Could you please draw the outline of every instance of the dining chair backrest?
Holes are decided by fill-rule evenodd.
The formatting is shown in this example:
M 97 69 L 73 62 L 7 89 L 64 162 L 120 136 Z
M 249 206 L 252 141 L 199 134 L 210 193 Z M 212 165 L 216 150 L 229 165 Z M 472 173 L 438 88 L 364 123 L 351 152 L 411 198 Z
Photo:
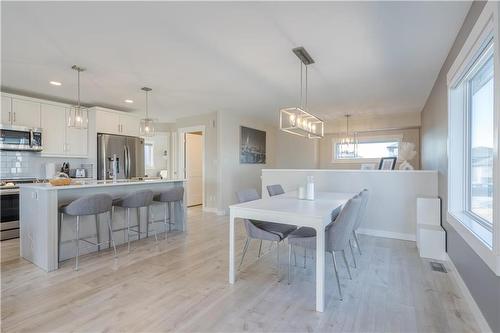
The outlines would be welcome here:
M 339 251 L 345 249 L 349 240 L 361 203 L 361 198 L 357 195 L 352 198 L 345 204 L 336 220 L 327 227 L 326 234 L 326 246 L 328 251 Z
M 267 190 L 269 194 L 269 196 L 273 196 L 283 194 L 285 193 L 281 185 L 279 184 L 275 184 L 273 185 L 269 185 L 267 186 Z
M 258 192 L 254 189 L 243 189 L 245 190 L 237 191 L 236 194 L 239 203 L 242 203 L 256 200 L 260 199 Z M 244 219 L 244 225 L 248 236 L 257 238 L 258 234 L 262 231 L 254 225 L 250 220 L 246 219 Z
M 363 189 L 359 194 L 361 198 L 361 203 L 359 208 L 359 212 L 357 215 L 356 220 L 353 227 L 353 230 L 357 230 L 362 222 L 364 218 L 366 213 L 366 209 L 369 197 L 369 192 L 367 189 Z

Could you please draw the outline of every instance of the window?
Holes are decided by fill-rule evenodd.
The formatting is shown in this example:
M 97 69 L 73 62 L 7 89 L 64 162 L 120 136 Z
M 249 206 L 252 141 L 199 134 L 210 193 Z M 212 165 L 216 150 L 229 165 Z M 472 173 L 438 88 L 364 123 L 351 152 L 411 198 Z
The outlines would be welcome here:
M 145 169 L 154 169 L 154 147 L 153 143 L 145 143 L 144 145 L 145 165 Z
M 495 134 L 499 127 L 497 123 L 498 110 L 495 110 L 495 99 L 499 97 L 495 91 L 495 57 L 495 41 L 491 19 L 484 28 L 478 30 L 473 43 L 466 43 L 450 70 L 448 74 L 449 100 L 448 110 L 449 130 L 448 189 L 448 205 L 449 221 L 478 253 L 479 249 L 485 245 L 490 251 L 493 247 L 493 231 L 495 227 L 497 200 L 494 196 L 498 173 L 495 169 L 495 161 L 498 149 L 498 142 Z
M 399 141 L 391 140 L 387 141 L 376 141 L 358 142 L 357 152 L 356 156 L 346 157 L 339 155 L 340 150 L 339 147 L 340 143 L 336 143 L 336 150 L 335 148 L 336 155 L 336 159 L 378 159 L 382 157 L 397 157 L 398 155 Z
M 467 92 L 468 107 L 467 120 L 468 140 L 467 153 L 467 212 L 488 229 L 492 231 L 493 213 L 493 160 L 494 138 L 494 89 L 493 46 L 492 41 L 477 62 L 477 70 L 471 69 L 470 78 L 466 78 Z

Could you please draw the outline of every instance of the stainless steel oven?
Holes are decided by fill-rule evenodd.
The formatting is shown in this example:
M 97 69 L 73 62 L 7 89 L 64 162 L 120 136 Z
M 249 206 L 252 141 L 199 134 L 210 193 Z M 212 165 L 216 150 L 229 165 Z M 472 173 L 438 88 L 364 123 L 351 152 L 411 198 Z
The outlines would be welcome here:
M 42 151 L 42 130 L 38 128 L 32 128 L 17 126 L 0 125 L 0 150 L 29 151 Z
M 25 178 L 23 179 L 10 179 L 8 180 L 2 179 L 0 183 L 0 240 L 10 239 L 19 237 L 19 192 L 18 183 L 32 183 L 37 181 L 33 178 Z

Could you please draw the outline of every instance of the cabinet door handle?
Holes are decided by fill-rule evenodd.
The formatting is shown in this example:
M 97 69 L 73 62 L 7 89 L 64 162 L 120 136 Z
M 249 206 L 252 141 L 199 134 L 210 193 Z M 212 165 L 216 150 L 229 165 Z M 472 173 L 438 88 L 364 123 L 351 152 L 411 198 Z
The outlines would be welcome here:
M 11 113 L 9 110 L 8 115 L 8 120 L 10 124 L 11 121 Z
M 16 122 L 16 112 L 13 112 L 13 122 Z

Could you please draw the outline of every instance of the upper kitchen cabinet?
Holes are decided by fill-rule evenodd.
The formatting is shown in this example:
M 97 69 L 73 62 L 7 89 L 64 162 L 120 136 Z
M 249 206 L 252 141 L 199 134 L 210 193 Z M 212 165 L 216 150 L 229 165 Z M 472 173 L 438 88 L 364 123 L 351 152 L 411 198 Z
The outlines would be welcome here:
M 66 110 L 63 106 L 59 106 L 47 104 L 41 104 L 41 126 L 43 130 L 43 148 L 42 155 L 59 156 L 65 155 L 66 151 L 65 131 L 66 129 L 65 114 Z
M 38 128 L 41 126 L 40 111 L 40 103 L 35 101 L 20 99 L 2 94 L 1 97 L 1 125 L 11 125 Z
M 136 117 L 127 113 L 113 110 L 97 107 L 92 109 L 94 109 L 96 113 L 96 129 L 98 133 L 103 133 L 120 135 L 135 136 L 139 136 L 139 119 Z
M 46 156 L 77 157 L 85 158 L 88 157 L 88 129 L 79 129 L 66 127 L 69 114 L 69 109 L 64 105 L 55 105 L 41 103 L 41 121 L 43 132 L 43 148 L 42 155 Z
M 11 125 L 30 127 L 34 128 L 38 128 L 41 126 L 40 103 L 32 101 L 14 98 L 12 99 L 11 118 Z

